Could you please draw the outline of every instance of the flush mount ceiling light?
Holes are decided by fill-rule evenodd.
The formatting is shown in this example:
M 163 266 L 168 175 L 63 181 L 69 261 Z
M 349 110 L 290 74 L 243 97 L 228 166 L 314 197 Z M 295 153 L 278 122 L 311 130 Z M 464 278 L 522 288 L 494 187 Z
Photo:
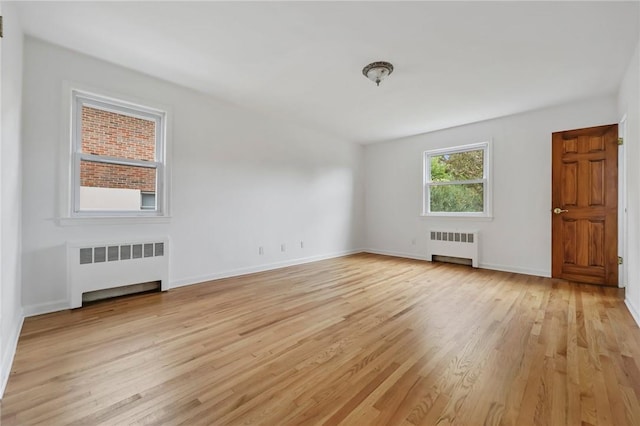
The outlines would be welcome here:
M 363 75 L 374 82 L 379 86 L 380 82 L 389 75 L 393 72 L 394 68 L 392 63 L 381 61 L 371 63 L 364 67 L 362 71 Z

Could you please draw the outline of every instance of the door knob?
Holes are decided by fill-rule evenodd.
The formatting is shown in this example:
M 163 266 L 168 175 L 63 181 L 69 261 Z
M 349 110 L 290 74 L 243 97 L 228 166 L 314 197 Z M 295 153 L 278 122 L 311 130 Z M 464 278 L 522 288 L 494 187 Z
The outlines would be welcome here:
M 568 212 L 568 210 L 557 208 L 559 207 L 557 207 L 553 209 L 553 213 L 556 214 L 560 214 L 566 212 Z

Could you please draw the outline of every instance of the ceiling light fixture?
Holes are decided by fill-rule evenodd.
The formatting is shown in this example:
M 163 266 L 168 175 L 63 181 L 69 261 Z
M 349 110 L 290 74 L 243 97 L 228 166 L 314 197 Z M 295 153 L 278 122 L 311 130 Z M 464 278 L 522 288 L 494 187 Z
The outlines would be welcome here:
M 369 64 L 363 68 L 362 72 L 364 76 L 376 83 L 377 86 L 379 86 L 380 82 L 389 75 L 393 72 L 394 68 L 392 64 L 388 62 L 382 61 L 378 61 Z

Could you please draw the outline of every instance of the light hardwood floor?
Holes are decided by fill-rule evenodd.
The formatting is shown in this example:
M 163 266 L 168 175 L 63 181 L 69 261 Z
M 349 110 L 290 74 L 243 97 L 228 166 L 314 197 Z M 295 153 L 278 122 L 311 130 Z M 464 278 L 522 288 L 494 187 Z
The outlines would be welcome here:
M 366 254 L 351 256 L 181 288 L 161 294 L 142 295 L 110 301 L 75 310 L 26 319 L 2 407 L 2 426 L 19 424 L 74 425 L 178 424 L 353 425 L 640 425 L 640 331 L 625 308 L 620 290 L 542 278 Z

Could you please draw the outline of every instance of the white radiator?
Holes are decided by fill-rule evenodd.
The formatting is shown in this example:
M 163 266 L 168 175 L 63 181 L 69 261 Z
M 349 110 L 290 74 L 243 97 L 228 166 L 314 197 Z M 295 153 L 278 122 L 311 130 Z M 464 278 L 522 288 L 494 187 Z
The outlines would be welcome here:
M 167 237 L 162 238 L 149 238 L 125 241 L 95 242 L 67 242 L 68 300 L 71 308 L 81 307 L 83 293 L 155 281 L 160 281 L 160 287 L 162 291 L 168 290 L 169 281 L 169 242 Z
M 434 255 L 439 256 L 445 256 L 466 259 L 470 259 L 473 267 L 478 268 L 478 250 L 479 244 L 477 231 L 471 232 L 450 231 L 436 230 L 431 230 L 428 235 L 427 254 L 427 259 L 431 262 Z

